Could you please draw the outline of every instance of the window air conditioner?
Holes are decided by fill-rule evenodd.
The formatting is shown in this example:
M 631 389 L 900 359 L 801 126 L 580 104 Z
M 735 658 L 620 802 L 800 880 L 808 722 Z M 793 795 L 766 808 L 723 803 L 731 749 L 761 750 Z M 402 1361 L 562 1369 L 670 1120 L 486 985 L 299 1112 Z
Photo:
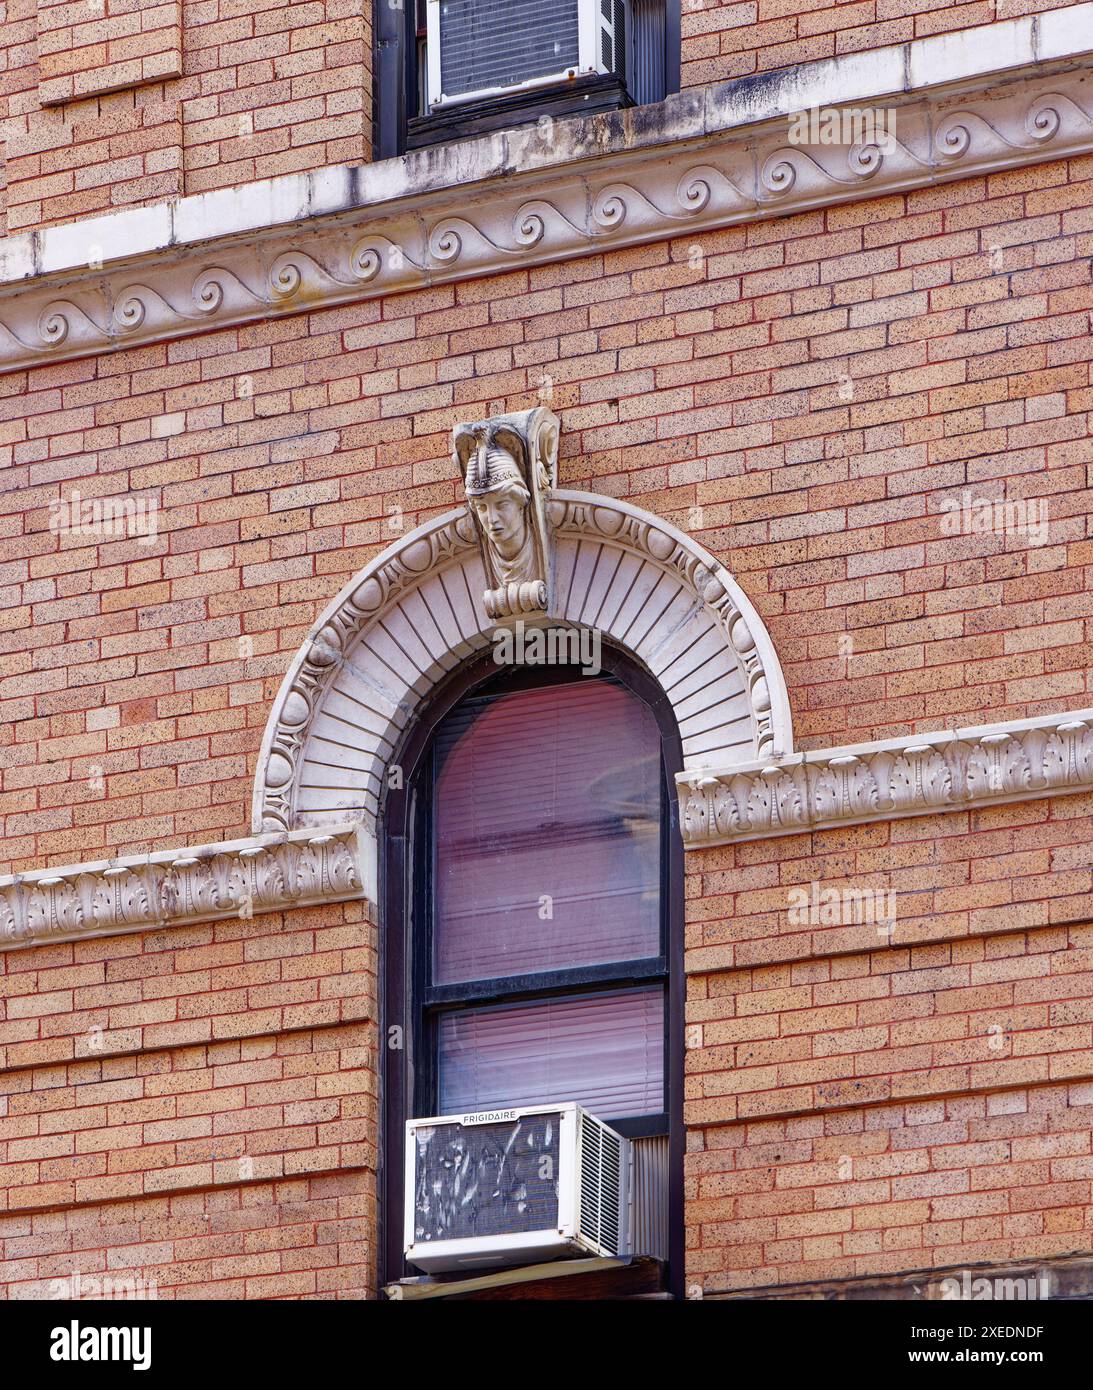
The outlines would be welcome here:
M 565 82 L 591 73 L 625 75 L 625 5 L 623 0 L 427 0 L 428 103 L 431 111 L 462 103 Z
M 408 1262 L 427 1272 L 532 1264 L 568 1255 L 628 1255 L 630 1143 L 574 1102 L 412 1120 L 407 1123 L 405 1185 L 405 1254 Z

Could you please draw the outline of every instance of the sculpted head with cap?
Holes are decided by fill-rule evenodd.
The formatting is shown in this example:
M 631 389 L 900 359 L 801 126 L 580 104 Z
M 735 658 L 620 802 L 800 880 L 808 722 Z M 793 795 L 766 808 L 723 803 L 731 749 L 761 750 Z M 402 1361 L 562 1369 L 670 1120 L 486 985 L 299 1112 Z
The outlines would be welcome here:
M 483 597 L 488 615 L 495 618 L 546 609 L 549 560 L 549 539 L 545 505 L 553 480 L 557 446 L 557 421 L 551 413 L 541 409 L 456 427 L 453 436 L 456 458 L 463 474 L 465 498 L 480 541 L 489 587 Z

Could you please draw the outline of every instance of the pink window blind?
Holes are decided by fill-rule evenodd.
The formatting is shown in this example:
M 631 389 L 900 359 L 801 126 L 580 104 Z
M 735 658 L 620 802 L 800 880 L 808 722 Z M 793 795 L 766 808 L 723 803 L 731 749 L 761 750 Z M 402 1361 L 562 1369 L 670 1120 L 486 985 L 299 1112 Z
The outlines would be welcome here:
M 502 1105 L 511 1107 L 573 1100 L 603 1119 L 658 1114 L 664 1110 L 664 991 L 661 985 L 472 1009 L 443 1016 L 439 1028 L 439 1101 L 441 1114 L 455 1114 Z
M 657 956 L 660 951 L 660 849 L 661 781 L 658 727 L 644 703 L 609 679 L 587 679 L 463 703 L 440 727 L 435 751 L 435 896 L 433 980 L 452 983 Z

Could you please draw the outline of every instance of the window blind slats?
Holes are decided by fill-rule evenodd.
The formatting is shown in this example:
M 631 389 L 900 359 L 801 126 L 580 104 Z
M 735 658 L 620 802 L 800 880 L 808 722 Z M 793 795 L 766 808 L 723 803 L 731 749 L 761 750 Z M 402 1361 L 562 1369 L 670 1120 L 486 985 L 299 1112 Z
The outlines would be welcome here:
M 441 725 L 435 748 L 435 860 L 434 981 L 450 983 L 655 956 L 660 950 L 660 782 L 659 735 L 654 719 L 642 702 L 612 680 L 589 679 L 464 703 Z
M 664 990 L 659 985 L 468 1010 L 442 1017 L 439 1029 L 440 1113 L 455 1114 L 498 1106 L 522 1106 L 573 1099 L 603 1119 L 661 1113 L 664 1107 Z

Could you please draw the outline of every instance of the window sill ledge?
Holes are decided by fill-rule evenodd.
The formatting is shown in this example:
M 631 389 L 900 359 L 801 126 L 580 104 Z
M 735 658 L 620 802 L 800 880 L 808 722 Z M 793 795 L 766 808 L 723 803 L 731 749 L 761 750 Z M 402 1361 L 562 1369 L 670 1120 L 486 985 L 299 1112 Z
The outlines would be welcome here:
M 612 75 L 595 75 L 564 84 L 504 96 L 472 101 L 411 118 L 408 123 L 406 144 L 409 151 L 536 123 L 576 116 L 588 116 L 633 106 L 620 79 Z
M 443 1298 L 466 1300 L 596 1300 L 658 1296 L 668 1297 L 665 1263 L 648 1255 L 625 1258 L 596 1257 L 585 1259 L 563 1260 L 445 1280 L 434 1278 L 409 1278 L 384 1286 L 384 1294 L 388 1300 L 415 1301 Z

